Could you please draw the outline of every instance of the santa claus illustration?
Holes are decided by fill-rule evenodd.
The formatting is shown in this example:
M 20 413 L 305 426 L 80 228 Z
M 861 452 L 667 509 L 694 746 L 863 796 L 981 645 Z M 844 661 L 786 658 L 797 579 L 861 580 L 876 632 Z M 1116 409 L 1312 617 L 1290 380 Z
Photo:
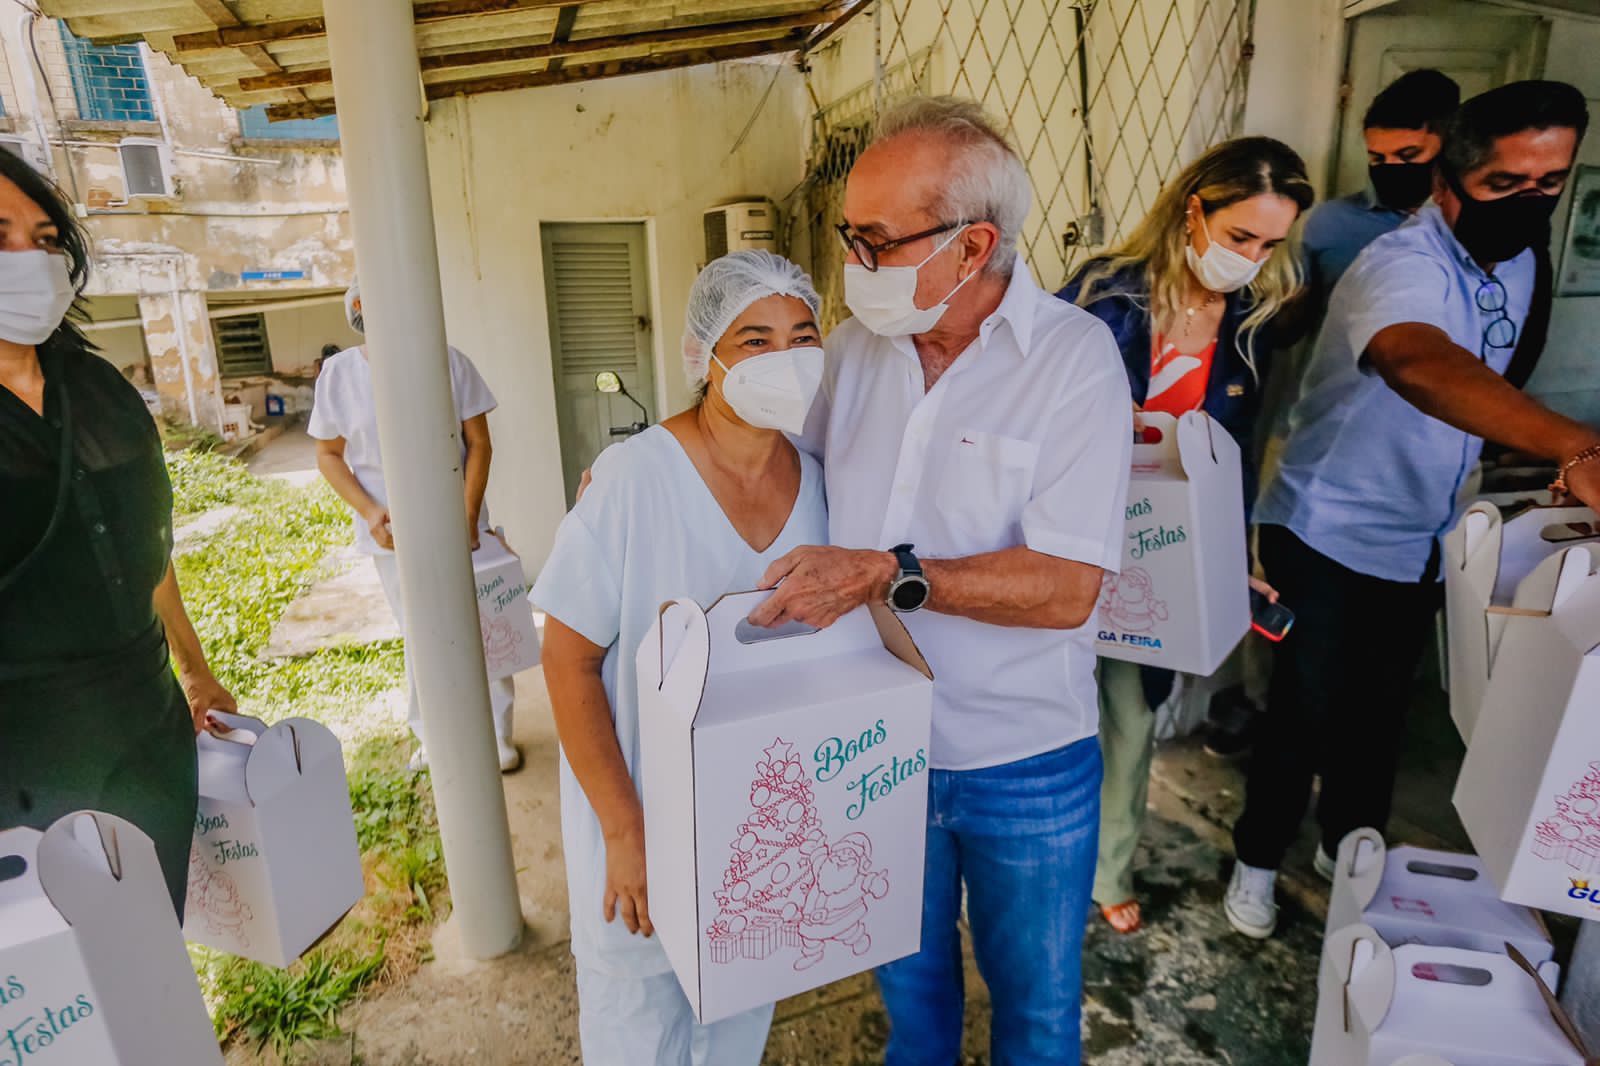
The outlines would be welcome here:
M 187 911 L 204 920 L 207 932 L 213 936 L 229 936 L 241 947 L 248 947 L 247 925 L 254 920 L 253 909 L 242 899 L 236 884 L 230 876 L 223 872 L 211 869 L 192 851 L 188 878 Z
M 1126 632 L 1145 633 L 1153 631 L 1157 624 L 1168 619 L 1167 605 L 1154 595 L 1153 582 L 1148 572 L 1141 568 L 1132 567 L 1119 574 L 1108 574 L 1104 580 L 1098 606 L 1103 617 L 1114 626 Z
M 871 940 L 864 923 L 869 907 L 868 900 L 882 900 L 890 890 L 886 872 L 871 868 L 872 843 L 863 833 L 852 833 L 830 844 L 818 848 L 812 855 L 812 873 L 797 922 L 802 956 L 793 964 L 796 971 L 803 971 L 822 961 L 828 943 L 847 945 L 855 956 L 864 955 L 871 947 Z

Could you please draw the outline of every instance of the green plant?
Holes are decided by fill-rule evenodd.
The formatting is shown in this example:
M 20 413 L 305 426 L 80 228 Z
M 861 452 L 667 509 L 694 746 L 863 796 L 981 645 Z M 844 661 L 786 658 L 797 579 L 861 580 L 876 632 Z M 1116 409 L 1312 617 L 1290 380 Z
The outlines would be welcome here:
M 226 505 L 238 512 L 176 560 L 180 586 L 214 672 L 239 700 L 243 711 L 271 721 L 298 714 L 322 720 L 339 734 L 345 746 L 353 812 L 369 893 L 316 950 L 285 971 L 197 947 L 190 949 L 219 1037 L 269 1047 L 286 1060 L 299 1043 L 336 1034 L 338 1012 L 373 981 L 398 979 L 428 958 L 427 929 L 447 905 L 448 895 L 432 798 L 425 779 L 405 770 L 409 740 L 402 722 L 370 712 L 377 699 L 405 682 L 400 641 L 324 648 L 298 659 L 265 659 L 260 654 L 285 608 L 325 570 L 330 552 L 350 543 L 348 512 L 324 484 L 301 487 L 253 477 L 240 462 L 217 454 L 191 452 L 168 455 L 177 512 L 185 517 Z
M 254 1045 L 257 1052 L 269 1047 L 286 1062 L 299 1042 L 337 1036 L 337 1016 L 382 969 L 386 959 L 381 945 L 368 956 L 358 956 L 346 951 L 317 950 L 288 969 L 278 969 L 226 956 L 213 970 L 212 997 L 228 1009 L 214 1011 L 213 1023 L 220 1035 L 230 1035 Z

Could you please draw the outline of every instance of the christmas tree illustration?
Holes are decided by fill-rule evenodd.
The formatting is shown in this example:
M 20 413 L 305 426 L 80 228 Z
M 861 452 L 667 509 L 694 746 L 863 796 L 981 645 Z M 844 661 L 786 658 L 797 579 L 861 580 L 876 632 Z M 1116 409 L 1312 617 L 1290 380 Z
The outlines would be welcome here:
M 1556 811 L 1535 827 L 1533 850 L 1537 857 L 1548 860 L 1561 860 L 1574 870 L 1584 873 L 1600 872 L 1600 762 L 1589 763 L 1587 776 L 1571 785 L 1566 794 L 1555 799 Z
M 777 737 L 758 762 L 749 795 L 752 811 L 739 826 L 720 888 L 713 895 L 720 910 L 707 932 L 711 961 L 725 964 L 736 959 L 765 960 L 781 947 L 800 950 L 793 968 L 803 971 L 821 961 L 830 942 L 859 957 L 871 949 L 871 940 L 864 923 L 871 902 L 885 898 L 890 888 L 885 872 L 872 868 L 872 840 L 858 831 L 830 843 L 822 831 L 812 788 L 792 744 Z

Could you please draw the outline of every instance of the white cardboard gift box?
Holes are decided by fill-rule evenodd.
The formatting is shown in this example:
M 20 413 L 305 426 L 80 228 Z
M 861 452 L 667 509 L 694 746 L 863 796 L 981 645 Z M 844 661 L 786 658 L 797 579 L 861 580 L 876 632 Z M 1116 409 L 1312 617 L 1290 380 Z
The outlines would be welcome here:
M 1230 435 L 1204 412 L 1191 412 L 1178 419 L 1157 412 L 1141 415 L 1147 429 L 1161 433 L 1159 443 L 1134 445 L 1126 515 L 1126 536 L 1120 573 L 1105 575 L 1095 617 L 1097 655 L 1204 676 L 1213 673 L 1250 629 L 1246 536 L 1239 448 Z
M 882 606 L 858 608 L 826 630 L 753 628 L 745 619 L 767 592 L 725 596 L 706 610 L 686 599 L 667 603 L 638 650 L 643 795 L 651 917 L 657 934 L 698 1019 L 707 1024 L 904 957 L 919 950 L 932 692 L 931 674 L 900 620 Z
M 1532 961 L 1539 964 L 1552 957 L 1553 950 L 1547 930 L 1533 910 L 1501 901 L 1485 867 L 1475 856 L 1406 846 L 1387 849 L 1379 832 L 1365 827 L 1348 833 L 1339 847 L 1326 924 L 1327 934 L 1357 923 L 1372 927 L 1391 948 L 1410 943 L 1497 953 L 1510 942 Z
M 1519 614 L 1503 633 L 1478 718 L 1457 783 L 1453 801 L 1471 840 L 1504 900 L 1585 918 L 1600 917 L 1600 763 L 1600 648 L 1600 546 L 1585 543 L 1545 559 L 1520 586 L 1512 604 Z
M 1356 923 L 1329 935 L 1323 952 L 1310 1066 L 1389 1066 L 1441 1060 L 1449 1066 L 1583 1066 L 1584 1057 L 1551 1015 L 1552 998 L 1547 998 L 1531 976 L 1504 954 L 1411 944 L 1391 949 L 1373 928 Z M 1540 979 L 1552 990 L 1559 971 L 1549 960 L 1538 967 Z
M 480 539 L 480 548 L 472 554 L 476 594 L 488 677 L 496 681 L 540 664 L 541 648 L 521 560 L 496 533 L 486 533 Z
M 212 717 L 232 727 L 231 740 L 203 733 L 197 738 L 200 794 L 190 863 L 184 933 L 188 940 L 270 965 L 287 967 L 328 931 L 363 897 L 364 883 L 340 742 L 324 725 L 305 718 L 290 718 L 269 728 L 258 719 L 212 711 Z
M 101 812 L 79 812 L 63 817 L 41 833 L 28 827 L 0 831 L 0 1063 L 16 1066 L 221 1066 L 223 1060 L 183 941 L 152 841 L 130 822 Z
M 1596 513 L 1584 507 L 1541 507 L 1527 510 L 1506 521 L 1495 503 L 1482 500 L 1473 504 L 1444 539 L 1443 554 L 1446 600 L 1447 668 L 1451 713 L 1463 739 L 1470 743 L 1496 653 L 1506 629 L 1518 617 L 1511 609 L 1519 586 L 1542 561 L 1563 548 L 1562 536 L 1570 536 L 1568 523 L 1594 523 Z

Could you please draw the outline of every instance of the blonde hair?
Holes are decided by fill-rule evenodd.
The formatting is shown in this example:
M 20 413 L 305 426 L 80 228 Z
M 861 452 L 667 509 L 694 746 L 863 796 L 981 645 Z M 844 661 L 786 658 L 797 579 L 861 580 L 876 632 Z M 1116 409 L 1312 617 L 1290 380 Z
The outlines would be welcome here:
M 1204 215 L 1259 195 L 1271 194 L 1289 198 L 1303 214 L 1315 199 L 1303 160 L 1287 145 L 1272 138 L 1256 136 L 1233 139 L 1211 147 L 1165 185 L 1152 208 L 1122 244 L 1086 266 L 1076 301 L 1082 307 L 1114 293 L 1098 290 L 1108 279 L 1130 267 L 1142 267 L 1148 285 L 1151 321 L 1159 323 L 1179 314 L 1188 276 L 1185 248 L 1188 241 L 1186 220 L 1190 196 L 1198 196 Z M 1249 310 L 1239 330 L 1247 346 L 1245 358 L 1254 373 L 1254 335 L 1304 284 L 1296 252 L 1285 242 L 1274 249 L 1248 288 Z

